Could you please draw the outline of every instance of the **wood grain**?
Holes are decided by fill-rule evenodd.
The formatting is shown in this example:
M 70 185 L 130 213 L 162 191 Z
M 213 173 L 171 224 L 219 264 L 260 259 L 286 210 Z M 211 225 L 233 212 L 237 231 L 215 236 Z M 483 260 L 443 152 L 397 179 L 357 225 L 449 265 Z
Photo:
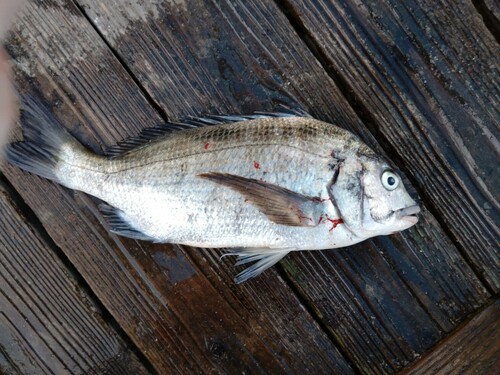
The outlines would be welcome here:
M 314 46 L 332 76 L 342 83 L 343 90 L 358 108 L 358 113 L 364 113 L 373 132 L 379 136 L 384 145 L 409 173 L 448 232 L 478 273 L 494 291 L 498 291 L 500 265 L 497 252 L 499 235 L 499 165 L 490 161 L 498 159 L 499 149 L 498 143 L 499 91 L 497 66 L 499 46 L 469 1 L 432 3 L 421 1 L 370 1 L 360 4 L 355 1 L 330 2 L 321 0 L 313 3 L 293 0 L 286 3 L 297 25 L 301 25 L 304 33 Z
M 420 359 L 412 366 L 403 372 L 411 375 L 423 374 L 497 374 L 500 367 L 500 303 L 498 300 L 472 319 L 443 341 L 427 355 Z
M 361 135 L 373 148 L 383 151 L 338 88 L 274 3 L 265 2 L 133 2 L 79 2 L 120 59 L 114 57 L 73 3 L 59 0 L 31 3 L 12 36 L 9 48 L 17 67 L 17 79 L 22 89 L 44 97 L 53 111 L 76 137 L 95 151 L 161 121 L 165 115 L 175 118 L 207 112 L 248 113 L 257 110 L 270 110 L 278 103 L 303 106 L 320 118 L 334 122 Z M 219 260 L 220 252 L 141 243 L 108 235 L 91 198 L 4 166 L 7 177 L 33 209 L 51 235 L 126 332 L 159 372 L 245 371 L 262 372 L 350 372 L 351 367 L 274 270 L 240 287 L 231 282 L 234 272 L 231 259 Z M 424 210 L 419 226 L 407 232 L 338 251 L 296 254 L 284 264 L 286 275 L 306 305 L 356 369 L 365 373 L 391 373 L 405 365 L 438 341 L 445 331 L 450 331 L 468 313 L 485 302 L 489 295 L 428 210 Z M 122 61 L 133 76 L 128 76 Z M 150 106 L 145 96 L 155 101 Z
M 346 101 L 340 91 L 298 37 L 275 5 L 261 2 L 185 2 L 167 5 L 165 13 L 157 5 L 143 5 L 140 17 L 119 1 L 110 6 L 91 0 L 80 0 L 83 8 L 99 30 L 159 106 L 173 118 L 198 112 L 223 112 L 236 113 L 268 109 L 276 102 L 302 106 L 324 118 L 361 134 L 368 143 L 380 150 L 374 139 Z M 392 298 L 409 307 L 405 313 L 390 307 L 389 299 L 375 303 L 377 293 L 371 295 L 353 286 L 349 292 L 334 287 L 337 280 L 310 272 L 311 262 L 298 255 L 294 258 L 294 274 L 290 274 L 305 300 L 309 301 L 322 320 L 336 333 L 335 338 L 353 362 L 366 364 L 365 371 L 390 371 L 401 367 L 438 340 L 442 332 L 451 330 L 465 313 L 481 303 L 487 295 L 469 267 L 429 213 L 425 212 L 425 218 L 419 228 L 377 244 L 367 244 L 368 248 L 385 250 L 383 257 L 373 250 L 367 257 L 380 256 L 380 264 L 389 263 L 382 271 L 371 267 L 369 257 L 357 271 L 347 267 L 340 270 L 340 279 L 364 286 L 377 278 L 373 275 L 387 273 L 387 283 L 394 293 Z M 349 309 L 357 311 L 359 304 L 372 306 L 377 311 L 375 320 L 365 315 L 354 321 L 343 321 L 342 330 L 323 317 L 349 313 Z M 379 341 L 399 348 L 394 352 L 381 350 L 364 335 L 374 325 L 379 325 L 374 334 Z M 383 333 L 406 323 L 411 328 L 415 320 L 425 328 L 419 331 L 410 329 L 400 335 Z M 341 254 L 354 260 L 360 254 L 341 250 Z M 329 265 L 328 272 L 338 273 L 339 265 Z M 193 259 L 199 257 L 197 250 L 187 250 Z M 301 284 L 324 286 L 304 289 Z M 216 269 L 218 260 L 214 258 L 211 266 Z M 335 290 L 337 296 L 323 291 Z
M 109 324 L 103 321 L 96 306 L 71 276 L 67 269 L 57 257 L 49 244 L 26 221 L 0 184 L 0 357 L 0 372 L 7 374 L 63 373 L 68 374 L 91 373 L 106 373 L 127 374 L 132 370 L 139 375 L 149 373 Z
M 249 372 L 253 373 L 316 372 L 352 372 L 349 365 L 325 334 L 304 309 L 291 290 L 273 272 L 267 276 L 268 290 L 257 299 L 242 288 L 238 300 L 229 298 L 228 287 L 219 280 L 216 288 L 197 266 L 187 259 L 185 251 L 169 246 L 144 244 L 108 235 L 94 202 L 85 195 L 69 191 L 53 184 L 5 166 L 3 170 L 45 226 L 48 232 L 89 284 L 120 325 L 160 373 Z M 142 93 L 76 8 L 70 2 L 52 1 L 29 4 L 12 37 L 9 49 L 18 64 L 17 79 L 22 90 L 44 95 L 69 130 L 94 150 L 99 150 L 109 138 L 120 139 L 123 131 L 133 135 L 135 128 L 153 126 L 162 119 L 147 103 Z M 276 306 L 293 306 L 287 313 L 277 314 Z M 106 106 L 117 104 L 118 114 L 107 113 Z M 100 108 L 98 102 L 107 102 Z
M 336 340 L 361 373 L 392 373 L 411 362 L 440 339 L 443 331 L 451 331 L 466 313 L 470 304 L 471 293 L 463 284 L 463 280 L 474 276 L 461 273 L 467 266 L 459 256 L 448 258 L 438 255 L 450 244 L 438 238 L 428 239 L 429 234 L 417 226 L 412 241 L 398 236 L 382 237 L 346 249 L 292 253 L 282 263 L 285 271 L 303 300 L 311 302 L 311 308 L 319 317 L 328 331 Z M 199 258 L 198 263 L 208 258 L 214 269 L 218 266 L 220 253 L 192 251 L 190 256 Z M 225 267 L 219 265 L 218 274 L 229 282 L 234 274 L 230 260 L 224 259 Z M 449 265 L 454 263 L 458 266 L 453 277 L 455 284 L 450 280 Z M 424 253 L 410 242 L 417 241 L 428 250 Z M 423 226 L 429 228 L 436 224 L 431 222 Z M 442 290 L 447 290 L 449 294 L 444 297 Z M 250 280 L 250 286 L 259 280 Z M 473 305 L 480 306 L 480 300 Z
M 497 1 L 493 0 L 477 0 L 472 2 L 476 8 L 480 13 L 486 26 L 491 32 L 498 42 L 500 41 L 500 5 Z

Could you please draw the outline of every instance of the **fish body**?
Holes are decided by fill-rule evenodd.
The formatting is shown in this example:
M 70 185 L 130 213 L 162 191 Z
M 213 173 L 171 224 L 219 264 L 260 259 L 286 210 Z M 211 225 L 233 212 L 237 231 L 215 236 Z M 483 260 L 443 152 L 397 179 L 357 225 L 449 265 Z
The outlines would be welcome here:
M 171 132 L 133 148 L 110 157 L 93 154 L 66 133 L 49 112 L 36 103 L 29 100 L 25 106 L 23 126 L 26 141 L 11 145 L 7 151 L 8 160 L 20 167 L 53 180 L 72 189 L 83 191 L 106 202 L 102 209 L 113 231 L 132 238 L 210 248 L 232 247 L 240 258 L 239 264 L 257 261 L 254 265 L 239 275 L 238 281 L 243 281 L 258 274 L 275 263 L 290 251 L 325 249 L 348 246 L 373 236 L 403 230 L 416 223 L 417 205 L 408 195 L 399 179 L 385 160 L 377 155 L 353 134 L 336 126 L 307 117 L 281 116 L 218 117 L 209 121 L 199 120 L 197 124 L 209 122 L 217 124 Z M 398 185 L 393 190 L 388 181 Z

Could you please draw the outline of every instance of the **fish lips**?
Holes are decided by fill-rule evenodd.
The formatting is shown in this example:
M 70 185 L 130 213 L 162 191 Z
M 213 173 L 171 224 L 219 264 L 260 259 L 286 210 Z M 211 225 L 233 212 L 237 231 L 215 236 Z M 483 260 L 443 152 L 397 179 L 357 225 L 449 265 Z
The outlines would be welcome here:
M 410 226 L 416 224 L 418 221 L 418 217 L 414 216 L 415 215 L 421 211 L 420 207 L 418 205 L 414 205 L 395 211 L 396 218 L 399 220 L 403 220 L 409 222 Z

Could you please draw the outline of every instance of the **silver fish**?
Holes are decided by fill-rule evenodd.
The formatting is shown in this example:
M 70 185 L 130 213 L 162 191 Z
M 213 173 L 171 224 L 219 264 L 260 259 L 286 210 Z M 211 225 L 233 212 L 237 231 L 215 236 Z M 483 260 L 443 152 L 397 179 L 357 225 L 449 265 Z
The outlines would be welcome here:
M 349 246 L 374 236 L 394 233 L 408 228 L 417 223 L 418 206 L 405 189 L 400 178 L 383 158 L 377 155 L 356 136 L 336 126 L 307 117 L 282 114 L 243 116 L 214 116 L 204 119 L 191 119 L 187 123 L 174 125 L 177 130 L 159 136 L 160 130 L 152 130 L 112 150 L 112 156 L 99 156 L 87 150 L 70 135 L 45 108 L 31 99 L 26 99 L 23 114 L 24 141 L 10 144 L 6 152 L 9 162 L 27 171 L 55 181 L 67 187 L 90 194 L 106 202 L 100 207 L 114 233 L 136 239 L 209 248 L 233 248 L 231 254 L 239 256 L 237 265 L 256 262 L 237 276 L 236 281 L 242 282 L 259 274 L 279 261 L 290 251 L 326 249 Z

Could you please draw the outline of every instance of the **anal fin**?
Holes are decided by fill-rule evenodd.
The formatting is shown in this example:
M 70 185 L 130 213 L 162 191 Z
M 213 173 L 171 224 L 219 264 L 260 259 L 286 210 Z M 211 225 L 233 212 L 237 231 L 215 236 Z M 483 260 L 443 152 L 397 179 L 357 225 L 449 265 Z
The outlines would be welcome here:
M 233 249 L 233 252 L 223 255 L 225 256 L 234 255 L 238 257 L 238 259 L 235 266 L 243 265 L 254 261 L 255 263 L 238 274 L 235 278 L 235 282 L 239 284 L 244 282 L 251 278 L 255 277 L 274 265 L 289 253 L 293 249 L 282 249 L 260 248 L 243 248 L 239 249 Z
M 126 237 L 134 239 L 155 242 L 155 238 L 153 238 L 141 232 L 134 228 L 128 223 L 124 212 L 116 208 L 104 203 L 99 204 L 99 209 L 103 216 L 110 227 L 109 230 L 113 233 Z

